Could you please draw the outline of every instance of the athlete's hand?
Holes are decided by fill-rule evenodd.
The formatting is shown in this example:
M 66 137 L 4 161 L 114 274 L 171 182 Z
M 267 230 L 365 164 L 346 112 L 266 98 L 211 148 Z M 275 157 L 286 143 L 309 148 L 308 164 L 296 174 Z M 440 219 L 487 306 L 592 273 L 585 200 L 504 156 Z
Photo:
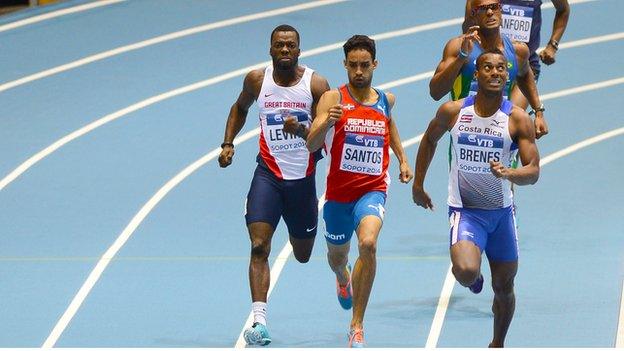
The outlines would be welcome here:
M 220 167 L 224 168 L 230 165 L 232 162 L 233 157 L 235 152 L 233 147 L 228 145 L 227 145 L 223 147 L 223 148 L 218 159 Z
M 480 37 L 478 33 L 479 26 L 478 25 L 474 26 L 471 26 L 462 36 L 461 51 L 469 56 L 472 51 L 474 46 L 474 42 L 478 42 L 481 46 L 481 41 Z
M 537 139 L 538 139 L 545 135 L 549 133 L 548 125 L 547 124 L 542 111 L 536 113 L 536 117 L 534 121 L 535 126 L 536 138 Z
M 556 50 L 550 45 L 547 45 L 546 48 L 539 53 L 539 56 L 542 62 L 547 65 L 551 65 L 551 64 L 555 63 Z
M 409 183 L 413 177 L 413 173 L 411 169 L 411 168 L 407 162 L 402 162 L 400 165 L 400 173 L 399 178 L 400 182 L 405 183 Z
M 412 192 L 413 200 L 415 204 L 426 209 L 430 209 L 433 211 L 434 207 L 432 203 L 432 201 L 430 197 L 424 190 L 421 186 L 417 186 L 415 183 L 412 188 Z
M 293 116 L 289 116 L 284 119 L 284 123 L 283 130 L 286 133 L 296 136 L 297 130 L 299 126 L 299 123 L 297 118 Z
M 338 104 L 337 104 L 335 105 L 334 105 L 329 109 L 327 122 L 330 127 L 334 125 L 337 121 L 341 119 L 343 112 L 342 105 Z
M 490 168 L 491 172 L 495 177 L 504 179 L 508 179 L 512 170 L 503 166 L 500 162 L 490 161 Z

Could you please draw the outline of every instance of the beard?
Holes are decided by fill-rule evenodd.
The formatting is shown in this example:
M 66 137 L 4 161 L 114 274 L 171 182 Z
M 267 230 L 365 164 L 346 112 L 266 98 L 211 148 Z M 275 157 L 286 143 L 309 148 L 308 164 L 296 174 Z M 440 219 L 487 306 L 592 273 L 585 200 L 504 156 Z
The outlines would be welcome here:
M 298 66 L 298 59 L 299 58 L 295 57 L 291 59 L 293 60 L 287 61 L 282 61 L 278 59 L 273 59 L 273 65 L 275 69 L 284 71 L 291 70 L 296 67 Z

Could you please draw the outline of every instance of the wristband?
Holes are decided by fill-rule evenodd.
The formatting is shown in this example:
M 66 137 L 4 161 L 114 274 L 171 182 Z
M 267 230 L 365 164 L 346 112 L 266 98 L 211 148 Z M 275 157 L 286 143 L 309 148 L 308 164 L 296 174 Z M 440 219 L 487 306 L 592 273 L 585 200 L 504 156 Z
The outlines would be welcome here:
M 544 112 L 545 110 L 544 104 L 541 104 L 540 107 L 537 108 L 529 112 L 529 115 L 536 115 L 537 112 Z
M 458 57 L 464 59 L 468 58 L 468 54 L 462 51 L 461 47 L 459 51 Z
M 230 142 L 223 142 L 221 145 L 222 150 L 225 146 L 231 146 L 229 147 L 234 148 L 234 144 Z
M 550 45 L 557 51 L 559 47 L 559 43 L 556 40 L 552 39 L 547 43 Z

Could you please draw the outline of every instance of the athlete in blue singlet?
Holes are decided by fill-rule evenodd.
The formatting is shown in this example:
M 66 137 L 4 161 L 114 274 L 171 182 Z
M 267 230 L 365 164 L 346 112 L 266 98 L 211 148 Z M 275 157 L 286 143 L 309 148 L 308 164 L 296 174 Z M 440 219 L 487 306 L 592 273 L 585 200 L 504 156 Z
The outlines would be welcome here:
M 502 8 L 498 0 L 471 0 L 470 13 L 472 20 L 476 25 L 469 28 L 466 33 L 448 41 L 445 47 L 442 58 L 430 82 L 430 95 L 437 101 L 452 90 L 452 99 L 459 99 L 469 95 L 469 89 L 462 89 L 462 82 L 470 77 L 470 71 L 466 68 L 472 61 L 470 57 L 476 46 L 486 50 L 496 49 L 505 53 L 505 41 L 500 32 L 502 21 Z M 517 70 L 515 82 L 510 83 L 517 85 L 522 93 L 527 97 L 534 111 L 536 111 L 535 126 L 538 138 L 548 133 L 548 129 L 544 116 L 544 107 L 540 100 L 534 77 L 529 65 L 528 60 L 530 53 L 527 45 L 521 42 L 513 41 L 513 47 L 515 51 Z M 509 64 L 514 64 L 512 59 Z
M 554 6 L 556 11 L 554 18 L 552 31 L 549 40 L 544 49 L 538 55 L 537 50 L 540 45 L 540 34 L 542 19 L 541 7 L 543 0 L 500 0 L 502 7 L 502 15 L 503 21 L 501 27 L 501 33 L 513 40 L 524 42 L 528 45 L 530 52 L 529 62 L 537 82 L 541 69 L 540 64 L 540 60 L 547 65 L 551 65 L 555 62 L 555 58 L 559 43 L 565 31 L 570 13 L 570 8 L 568 0 L 551 0 Z M 528 105 L 528 101 L 522 94 L 519 89 L 515 89 L 511 96 L 514 103 L 525 109 Z M 471 0 L 467 0 L 464 22 L 462 26 L 463 32 L 466 32 L 472 24 L 471 13 Z
M 426 174 L 439 140 L 448 130 L 452 136 L 448 199 L 450 228 L 450 250 L 453 274 L 460 284 L 477 294 L 482 290 L 484 280 L 481 274 L 481 256 L 484 251 L 489 261 L 492 277 L 492 286 L 495 294 L 492 308 L 494 315 L 494 334 L 489 347 L 503 347 L 506 335 L 514 313 L 515 299 L 513 287 L 518 265 L 518 250 L 511 184 L 523 185 L 534 184 L 539 176 L 539 156 L 535 142 L 535 130 L 527 113 L 504 98 L 503 94 L 508 75 L 506 55 L 499 51 L 486 51 L 477 58 L 475 78 L 478 86 L 476 95 L 443 104 L 430 124 L 422 139 L 417 155 L 415 175 L 412 193 L 414 202 L 421 207 L 433 209 L 432 200 L 423 187 Z M 512 169 L 511 164 L 517 152 L 524 166 Z

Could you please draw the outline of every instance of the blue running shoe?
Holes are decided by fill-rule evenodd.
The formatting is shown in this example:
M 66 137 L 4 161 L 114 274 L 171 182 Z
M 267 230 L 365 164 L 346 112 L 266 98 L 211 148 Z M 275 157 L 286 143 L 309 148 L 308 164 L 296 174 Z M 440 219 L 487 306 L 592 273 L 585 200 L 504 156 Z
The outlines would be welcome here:
M 272 341 L 270 337 L 267 329 L 265 325 L 256 322 L 251 327 L 246 329 L 243 335 L 245 340 L 248 345 L 262 346 L 266 346 Z
M 479 294 L 482 290 L 484 281 L 482 274 L 480 274 L 479 278 L 471 285 L 469 286 L 469 290 L 475 294 Z
M 364 346 L 364 338 L 363 329 L 351 329 L 349 333 L 349 340 L 348 347 L 351 348 L 363 348 Z
M 351 266 L 347 264 L 347 268 L 349 279 L 347 285 L 343 287 L 338 283 L 338 280 L 336 280 L 337 292 L 338 301 L 343 309 L 348 310 L 352 308 L 352 298 L 353 292 L 352 294 L 351 275 Z

